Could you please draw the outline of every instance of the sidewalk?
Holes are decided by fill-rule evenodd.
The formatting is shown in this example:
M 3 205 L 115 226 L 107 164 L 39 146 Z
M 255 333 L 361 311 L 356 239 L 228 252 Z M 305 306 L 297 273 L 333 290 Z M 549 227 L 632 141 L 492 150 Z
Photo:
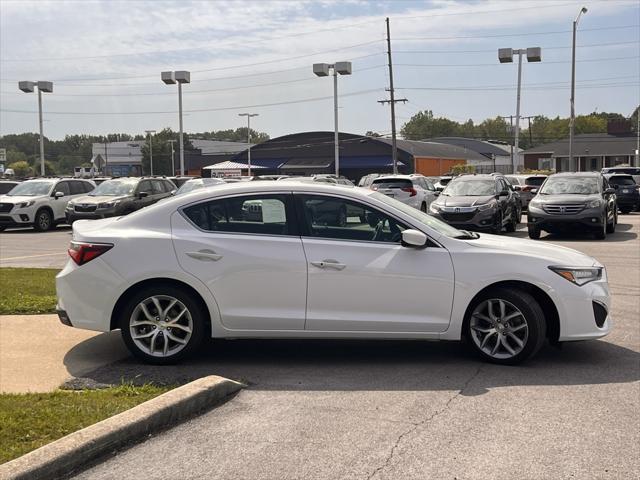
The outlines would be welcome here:
M 75 329 L 61 324 L 56 315 L 0 315 L 0 392 L 7 393 L 43 392 L 54 390 L 70 376 L 79 376 L 98 367 L 115 361 L 128 355 L 120 336 L 120 332 L 101 333 Z

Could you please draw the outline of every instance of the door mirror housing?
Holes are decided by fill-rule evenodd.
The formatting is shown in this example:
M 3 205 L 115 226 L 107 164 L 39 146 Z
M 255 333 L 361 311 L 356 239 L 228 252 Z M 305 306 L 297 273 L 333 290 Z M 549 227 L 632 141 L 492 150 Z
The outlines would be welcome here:
M 606 189 L 605 188 L 604 194 L 606 195 L 610 195 L 615 193 L 615 189 L 610 187 Z
M 512 187 L 514 191 L 518 191 L 518 192 L 522 190 L 522 187 L 519 185 L 516 185 L 512 186 Z
M 535 189 L 531 189 L 530 191 L 532 195 L 536 195 L 538 193 L 538 189 L 534 188 Z
M 173 197 L 176 193 L 177 191 L 177 189 L 174 189 L 173 190 L 172 189 L 170 193 Z
M 61 198 L 65 196 L 64 192 L 60 191 L 56 191 L 54 195 L 55 200 L 56 199 Z
M 441 193 L 441 191 L 439 190 L 435 190 L 434 193 L 434 194 L 437 198 Z
M 144 198 L 148 196 L 149 194 L 148 192 L 144 191 L 140 192 L 138 194 L 139 199 L 140 198 Z
M 425 248 L 427 245 L 428 236 L 420 231 L 413 229 L 407 229 L 402 232 L 402 245 L 406 247 L 421 248 Z

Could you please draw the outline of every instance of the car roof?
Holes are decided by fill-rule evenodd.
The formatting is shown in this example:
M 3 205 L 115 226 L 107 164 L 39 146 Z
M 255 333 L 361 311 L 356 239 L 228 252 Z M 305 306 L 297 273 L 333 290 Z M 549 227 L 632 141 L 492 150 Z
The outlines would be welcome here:
M 463 179 L 470 180 L 495 180 L 495 179 L 503 176 L 504 175 L 484 174 L 464 174 L 466 175 L 462 175 L 455 177 L 452 178 L 452 181 L 458 181 Z
M 603 175 L 599 172 L 561 172 L 550 175 L 550 177 L 558 177 L 556 176 L 565 177 L 589 177 L 594 178 L 602 176 Z

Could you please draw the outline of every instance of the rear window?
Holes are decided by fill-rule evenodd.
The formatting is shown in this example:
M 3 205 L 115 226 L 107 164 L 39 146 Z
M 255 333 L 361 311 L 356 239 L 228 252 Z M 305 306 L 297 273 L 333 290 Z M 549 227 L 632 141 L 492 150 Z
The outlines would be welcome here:
M 526 185 L 535 186 L 541 186 L 544 181 L 547 177 L 528 177 L 526 180 Z
M 376 179 L 373 181 L 373 185 L 378 188 L 388 188 L 395 189 L 412 188 L 413 184 L 411 180 L 407 179 Z
M 635 182 L 632 176 L 613 176 L 608 179 L 609 183 L 612 185 L 635 185 Z
M 439 182 L 440 182 L 441 185 L 446 185 L 453 179 L 449 178 L 441 178 Z
M 617 168 L 606 168 L 602 170 L 606 171 L 603 173 L 618 173 L 632 175 L 640 175 L 640 168 L 628 167 L 630 168 L 621 168 L 615 167 Z

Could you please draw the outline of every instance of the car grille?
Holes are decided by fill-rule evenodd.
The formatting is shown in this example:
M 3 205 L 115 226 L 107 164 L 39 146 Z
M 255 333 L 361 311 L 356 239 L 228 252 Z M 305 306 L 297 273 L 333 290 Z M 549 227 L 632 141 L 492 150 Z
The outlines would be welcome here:
M 76 204 L 73 209 L 77 212 L 95 212 L 97 207 L 97 205 L 88 205 Z
M 457 222 L 466 222 L 472 220 L 475 215 L 475 212 L 453 213 L 442 212 L 441 214 L 442 218 L 446 221 Z
M 13 203 L 0 203 L 0 213 L 7 213 L 11 211 L 14 205 Z
M 543 206 L 544 211 L 550 214 L 556 214 L 560 215 L 564 214 L 569 215 L 577 214 L 584 209 L 584 204 L 564 204 L 560 205 L 548 204 Z

